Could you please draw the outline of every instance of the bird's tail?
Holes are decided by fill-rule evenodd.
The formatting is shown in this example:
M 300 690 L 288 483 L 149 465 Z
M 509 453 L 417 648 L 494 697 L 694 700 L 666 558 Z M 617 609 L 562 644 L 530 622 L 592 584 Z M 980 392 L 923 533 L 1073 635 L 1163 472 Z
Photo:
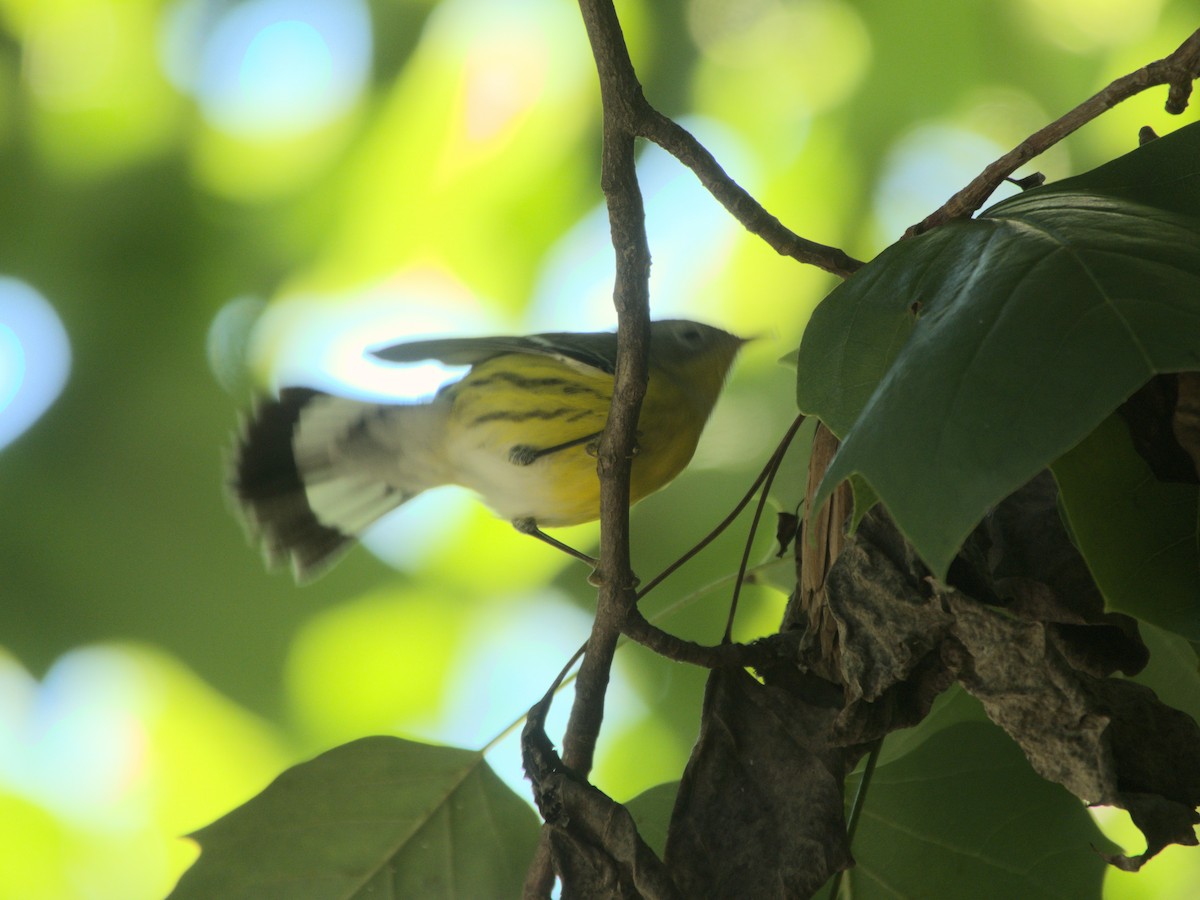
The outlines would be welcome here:
M 333 564 L 369 525 L 425 489 L 443 482 L 438 451 L 442 412 L 434 405 L 383 405 L 337 397 L 307 388 L 286 388 L 277 399 L 264 402 L 246 424 L 235 449 L 230 479 L 232 491 L 252 531 L 262 542 L 270 565 L 290 561 L 298 581 L 311 580 Z

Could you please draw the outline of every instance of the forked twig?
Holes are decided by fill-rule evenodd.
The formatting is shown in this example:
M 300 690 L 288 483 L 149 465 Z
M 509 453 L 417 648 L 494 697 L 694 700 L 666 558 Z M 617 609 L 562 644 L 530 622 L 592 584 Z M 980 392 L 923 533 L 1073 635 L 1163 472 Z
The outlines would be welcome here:
M 701 183 L 730 214 L 749 231 L 762 239 L 779 254 L 816 266 L 844 279 L 863 266 L 862 261 L 853 258 L 840 249 L 815 242 L 799 236 L 786 227 L 728 175 L 713 156 L 690 132 L 654 108 L 643 98 L 637 108 L 633 127 L 638 135 L 653 142 L 671 154 L 694 173 Z
M 799 414 L 787 431 L 769 460 L 742 498 L 722 520 L 704 537 L 638 590 L 637 596 L 638 602 L 668 577 L 697 555 L 731 525 L 754 497 L 763 483 L 778 466 L 800 427 L 805 420 L 805 416 Z
M 1200 28 L 1170 54 L 1118 79 L 1058 119 L 1040 129 L 990 165 L 968 185 L 956 193 L 940 208 L 907 230 L 905 237 L 915 236 L 954 219 L 968 216 L 977 211 L 999 185 L 1025 163 L 1044 152 L 1084 125 L 1124 100 L 1157 85 L 1170 85 L 1165 109 L 1170 114 L 1180 114 L 1186 109 L 1194 80 L 1200 77 Z
M 611 0 L 580 0 L 580 9 L 599 76 L 603 112 L 602 185 L 608 209 L 616 263 L 614 302 L 618 317 L 616 369 L 609 417 L 599 445 L 597 466 L 600 479 L 601 545 L 595 576 L 599 582 L 596 616 L 576 681 L 575 697 L 563 743 L 562 762 L 583 777 L 590 770 L 602 720 L 613 657 L 627 613 L 635 604 L 629 542 L 629 481 L 636 426 L 647 382 L 650 324 L 648 283 L 650 260 L 643 203 L 636 172 L 633 136 L 620 113 L 628 96 L 642 94 Z M 554 881 L 547 830 L 543 829 L 539 846 L 527 873 L 523 892 L 526 897 L 548 897 Z

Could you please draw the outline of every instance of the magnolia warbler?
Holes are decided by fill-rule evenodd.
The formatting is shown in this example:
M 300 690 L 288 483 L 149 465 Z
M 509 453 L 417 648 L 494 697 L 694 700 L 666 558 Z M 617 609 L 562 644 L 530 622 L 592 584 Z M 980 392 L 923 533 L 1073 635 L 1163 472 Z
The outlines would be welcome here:
M 230 485 L 252 532 L 262 540 L 269 565 L 290 560 L 298 582 L 313 578 L 334 562 L 369 524 L 427 489 L 451 483 L 473 489 L 499 515 L 523 530 L 542 536 L 537 527 L 573 525 L 599 519 L 599 486 L 594 453 L 609 413 L 616 357 L 616 334 L 602 333 L 552 333 L 521 337 L 454 338 L 403 343 L 372 351 L 376 357 L 401 364 L 429 360 L 470 368 L 460 380 L 444 385 L 429 402 L 384 404 L 349 399 L 302 387 L 284 388 L 277 399 L 263 402 L 245 425 L 234 453 Z M 651 323 L 648 384 L 639 420 L 631 476 L 631 503 L 669 483 L 690 460 L 743 339 L 711 326 L 685 320 L 662 320 Z

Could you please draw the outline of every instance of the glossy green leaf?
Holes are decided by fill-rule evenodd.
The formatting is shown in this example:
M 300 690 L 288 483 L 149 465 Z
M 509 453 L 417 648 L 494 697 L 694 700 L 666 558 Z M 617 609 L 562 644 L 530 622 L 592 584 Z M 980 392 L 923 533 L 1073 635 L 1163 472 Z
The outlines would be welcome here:
M 1194 485 L 1158 481 L 1147 463 L 1136 453 L 1124 422 L 1111 415 L 1093 433 L 1052 465 L 1073 538 L 1083 554 L 1109 608 L 1124 612 L 1193 640 L 1200 640 L 1200 554 L 1197 547 L 1197 507 L 1200 490 Z
M 1106 864 L 1095 850 L 1112 847 L 1095 826 L 1083 805 L 1060 786 L 1045 781 L 1034 773 L 1016 745 L 1000 729 L 989 723 L 963 722 L 937 732 L 909 754 L 874 771 L 852 849 L 858 865 L 846 873 L 843 885 L 856 900 L 923 897 L 1025 898 L 1100 897 Z M 855 786 L 848 784 L 847 797 L 853 797 Z
M 844 439 L 817 500 L 854 472 L 863 475 L 936 575 L 943 576 L 963 539 L 989 508 L 1078 442 L 1154 373 L 1200 367 L 1200 123 L 1159 139 L 1096 170 L 1004 201 L 976 220 L 954 223 L 891 247 L 836 290 L 818 307 L 800 345 L 797 396 L 801 410 L 817 415 Z
M 679 782 L 675 781 L 654 786 L 631 799 L 624 804 L 633 818 L 642 838 L 661 858 L 665 849 L 668 829 L 679 789 Z
M 954 683 L 937 697 L 927 716 L 913 727 L 898 730 L 887 735 L 883 742 L 878 762 L 879 767 L 888 765 L 909 754 L 917 752 L 930 739 L 946 729 L 965 722 L 986 723 L 990 721 L 980 703 L 962 688 L 958 683 Z M 859 765 L 860 771 L 865 762 Z
M 489 897 L 518 896 L 537 840 L 538 826 L 533 811 L 499 780 L 477 752 L 419 744 L 390 737 L 371 737 L 338 747 L 285 772 L 253 800 L 195 834 L 203 853 L 170 896 L 175 900 L 222 898 L 226 900 L 323 900 L 327 898 Z
M 1190 643 L 1176 634 L 1142 623 L 1140 632 L 1151 652 L 1148 666 L 1131 679 L 1152 689 L 1163 702 L 1187 713 L 1200 723 L 1200 650 L 1195 642 Z

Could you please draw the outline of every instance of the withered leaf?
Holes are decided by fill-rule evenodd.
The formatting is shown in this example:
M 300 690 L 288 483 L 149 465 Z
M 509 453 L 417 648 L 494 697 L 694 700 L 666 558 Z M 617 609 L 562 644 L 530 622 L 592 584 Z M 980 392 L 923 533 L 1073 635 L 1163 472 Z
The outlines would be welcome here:
M 628 811 L 596 788 L 563 771 L 548 777 L 541 785 L 541 791 L 553 793 L 560 816 L 547 824 L 555 867 L 562 881 L 564 900 L 590 900 L 594 898 L 643 898 L 647 900 L 675 900 L 680 897 L 663 864 L 641 838 Z
M 882 511 L 876 509 L 865 518 L 829 573 L 824 591 L 827 612 L 836 630 L 839 672 L 845 687 L 845 707 L 834 724 L 834 739 L 841 744 L 867 743 L 924 719 L 936 697 L 954 681 L 941 661 L 939 648 L 953 620 L 926 584 L 927 571 Z M 811 657 L 824 649 L 814 642 L 806 642 L 801 651 L 805 664 L 823 671 L 825 667 Z
M 1150 467 L 1156 479 L 1167 482 L 1197 483 L 1196 454 L 1200 449 L 1196 442 L 1196 373 L 1159 374 L 1151 379 L 1118 408 L 1118 413 L 1127 425 L 1134 448 Z
M 565 766 L 543 730 L 545 708 L 534 707 L 522 733 L 522 756 L 527 775 L 533 784 L 535 801 L 546 823 L 545 828 L 554 867 L 561 880 L 563 900 L 590 900 L 594 898 L 627 898 L 631 900 L 676 900 L 680 896 L 662 862 L 643 840 L 629 811 Z
M 714 898 L 795 898 L 809 896 L 835 872 L 852 864 L 846 840 L 842 789 L 843 779 L 862 751 L 829 746 L 826 739 L 840 706 L 840 691 L 814 677 L 797 676 L 787 687 L 761 684 L 743 670 L 714 670 L 707 685 L 699 739 L 683 777 L 667 840 L 665 861 L 683 896 Z
M 937 693 L 955 679 L 981 700 L 990 718 L 1010 733 L 1040 776 L 1064 785 L 1085 802 L 1125 807 L 1147 836 L 1147 852 L 1136 858 L 1112 857 L 1115 864 L 1134 869 L 1169 843 L 1196 843 L 1192 828 L 1200 798 L 1200 728 L 1191 717 L 1160 702 L 1150 690 L 1110 676 L 1114 671 L 1137 672 L 1149 657 L 1133 618 L 1104 612 L 1103 601 L 1063 526 L 1056 507 L 1053 481 L 1042 475 L 1004 502 L 978 529 L 951 570 L 952 587 L 933 582 L 882 509 L 871 511 L 829 573 L 825 588 L 827 612 L 836 625 L 839 674 L 845 686 L 846 704 L 836 723 L 833 739 L 848 743 L 878 737 L 923 718 Z
M 1038 623 L 1023 621 L 949 590 L 943 596 L 956 618 L 954 633 L 965 651 L 955 670 L 962 685 L 982 702 L 989 716 L 1019 744 L 1035 770 L 1045 778 L 1062 784 L 1087 803 L 1124 807 L 1147 838 L 1147 851 L 1136 857 L 1110 857 L 1119 867 L 1134 871 L 1169 843 L 1197 844 L 1193 828 L 1200 820 L 1194 808 L 1200 805 L 1200 726 L 1187 714 L 1161 703 L 1150 689 L 1123 679 L 1101 678 L 1073 667 L 1052 633 Z
M 1196 471 L 1200 473 L 1200 373 L 1194 372 L 1178 374 L 1178 391 L 1172 425 L 1173 434 L 1180 447 L 1188 454 Z

